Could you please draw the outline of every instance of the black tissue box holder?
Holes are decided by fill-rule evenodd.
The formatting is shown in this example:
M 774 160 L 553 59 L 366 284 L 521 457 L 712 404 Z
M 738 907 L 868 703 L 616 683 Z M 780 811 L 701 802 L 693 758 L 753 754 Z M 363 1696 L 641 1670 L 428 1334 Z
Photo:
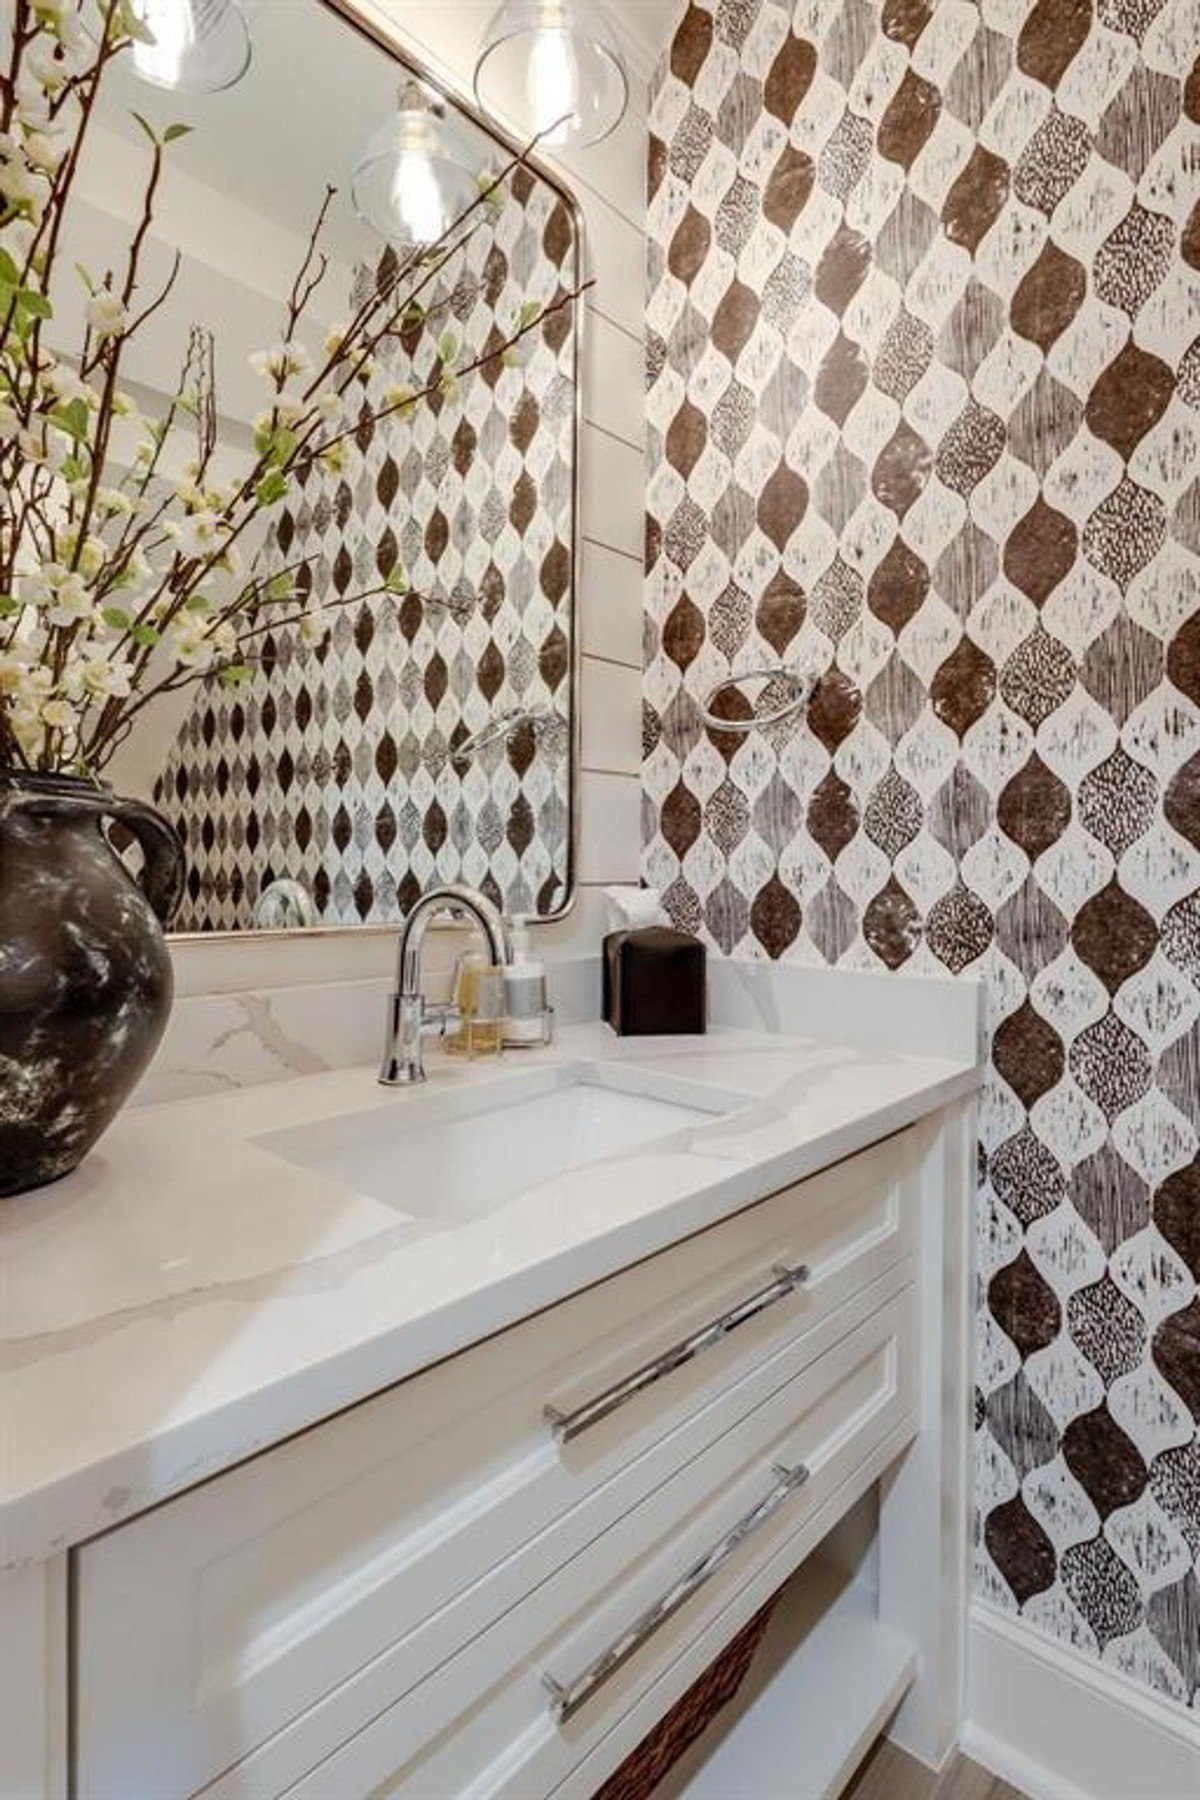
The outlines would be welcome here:
M 692 935 L 665 927 L 655 926 L 612 932 L 603 941 L 603 1017 L 617 1035 L 703 1034 L 706 1030 L 706 950 Z

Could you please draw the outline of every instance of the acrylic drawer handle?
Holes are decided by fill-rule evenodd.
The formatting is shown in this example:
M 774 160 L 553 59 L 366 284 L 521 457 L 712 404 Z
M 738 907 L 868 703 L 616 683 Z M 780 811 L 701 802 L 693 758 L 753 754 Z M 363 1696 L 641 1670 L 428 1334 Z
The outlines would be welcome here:
M 793 1468 L 777 1464 L 771 1466 L 777 1482 L 766 1496 L 730 1530 L 724 1538 L 696 1562 L 607 1649 L 574 1680 L 562 1685 L 547 1673 L 541 1677 L 549 1696 L 552 1715 L 559 1724 L 565 1724 L 697 1592 L 715 1577 L 746 1540 L 763 1527 L 808 1478 L 809 1470 L 801 1464 Z
M 809 1268 L 802 1264 L 795 1267 L 773 1265 L 773 1280 L 730 1310 L 665 1351 L 578 1408 L 565 1413 L 552 1405 L 544 1406 L 544 1415 L 559 1442 L 568 1442 L 595 1425 L 652 1385 L 718 1344 L 738 1328 L 783 1299 L 808 1280 Z

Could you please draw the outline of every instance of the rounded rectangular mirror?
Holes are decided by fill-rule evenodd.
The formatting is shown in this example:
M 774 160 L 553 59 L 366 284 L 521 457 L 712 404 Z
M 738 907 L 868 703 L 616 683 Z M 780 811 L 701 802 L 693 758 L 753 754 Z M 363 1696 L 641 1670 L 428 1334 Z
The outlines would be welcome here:
M 114 63 L 104 83 L 73 226 L 72 258 L 95 279 L 121 252 L 138 220 L 151 137 L 168 140 L 144 254 L 143 291 L 165 295 L 130 345 L 122 375 L 143 420 L 175 419 L 149 491 L 195 479 L 216 490 L 242 479 L 274 432 L 286 443 L 294 395 L 311 402 L 348 321 L 371 318 L 370 353 L 348 380 L 340 367 L 321 395 L 336 443 L 273 489 L 221 581 L 260 583 L 261 621 L 235 661 L 177 670 L 123 731 L 102 774 L 121 792 L 152 801 L 183 836 L 189 869 L 177 930 L 185 933 L 394 924 L 428 886 L 466 881 L 510 913 L 555 918 L 573 893 L 577 707 L 576 569 L 581 228 L 572 196 L 536 161 L 485 124 L 343 6 L 323 0 L 204 0 L 197 42 L 227 71 L 239 61 L 217 38 L 240 18 L 249 61 L 219 92 L 151 85 L 180 78 L 182 51 L 166 38 Z

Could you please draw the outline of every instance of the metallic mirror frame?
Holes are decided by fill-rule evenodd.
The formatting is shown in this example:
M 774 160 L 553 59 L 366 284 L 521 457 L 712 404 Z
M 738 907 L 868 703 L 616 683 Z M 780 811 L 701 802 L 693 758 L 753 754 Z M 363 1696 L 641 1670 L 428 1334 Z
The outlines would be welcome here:
M 580 593 L 581 556 L 583 397 L 584 302 L 580 298 L 572 308 L 572 339 L 576 372 L 573 426 L 575 452 L 571 499 L 570 686 L 571 724 L 568 746 L 568 783 L 569 811 L 565 894 L 562 904 L 551 912 L 530 918 L 531 926 L 560 922 L 572 912 L 577 898 L 580 824 L 581 680 Z M 420 80 L 436 90 L 498 144 L 516 155 L 524 148 L 522 142 L 480 111 L 471 98 L 422 65 L 380 18 L 370 16 L 352 0 L 315 0 Z M 402 920 L 387 922 L 356 925 L 325 925 L 272 929 L 251 926 L 235 930 L 171 933 L 171 941 L 179 943 L 241 942 L 254 936 L 274 940 L 394 934 Z M 575 239 L 573 281 L 577 289 L 586 277 L 587 261 L 584 219 L 575 195 L 538 156 L 528 156 L 527 167 L 559 197 L 570 215 Z

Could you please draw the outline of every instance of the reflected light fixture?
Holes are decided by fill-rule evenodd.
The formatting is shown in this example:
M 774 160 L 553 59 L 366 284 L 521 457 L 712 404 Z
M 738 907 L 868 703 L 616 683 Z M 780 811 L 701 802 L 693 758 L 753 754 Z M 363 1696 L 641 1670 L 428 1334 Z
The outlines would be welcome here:
M 492 117 L 515 119 L 549 146 L 592 145 L 609 135 L 619 123 L 628 105 L 629 87 L 625 64 L 614 32 L 601 7 L 592 0 L 505 0 L 487 26 L 475 69 L 474 86 L 478 105 Z
M 448 119 L 443 101 L 417 81 L 407 81 L 400 89 L 397 108 L 373 135 L 352 175 L 351 197 L 359 218 L 386 241 L 405 252 L 436 244 L 479 195 L 479 172 L 464 137 Z
M 132 0 L 132 12 L 147 31 L 148 40 L 134 39 L 131 48 L 133 71 L 139 78 L 155 86 L 183 92 L 215 92 L 231 87 L 246 73 L 251 59 L 252 47 L 249 27 L 238 0 Z

